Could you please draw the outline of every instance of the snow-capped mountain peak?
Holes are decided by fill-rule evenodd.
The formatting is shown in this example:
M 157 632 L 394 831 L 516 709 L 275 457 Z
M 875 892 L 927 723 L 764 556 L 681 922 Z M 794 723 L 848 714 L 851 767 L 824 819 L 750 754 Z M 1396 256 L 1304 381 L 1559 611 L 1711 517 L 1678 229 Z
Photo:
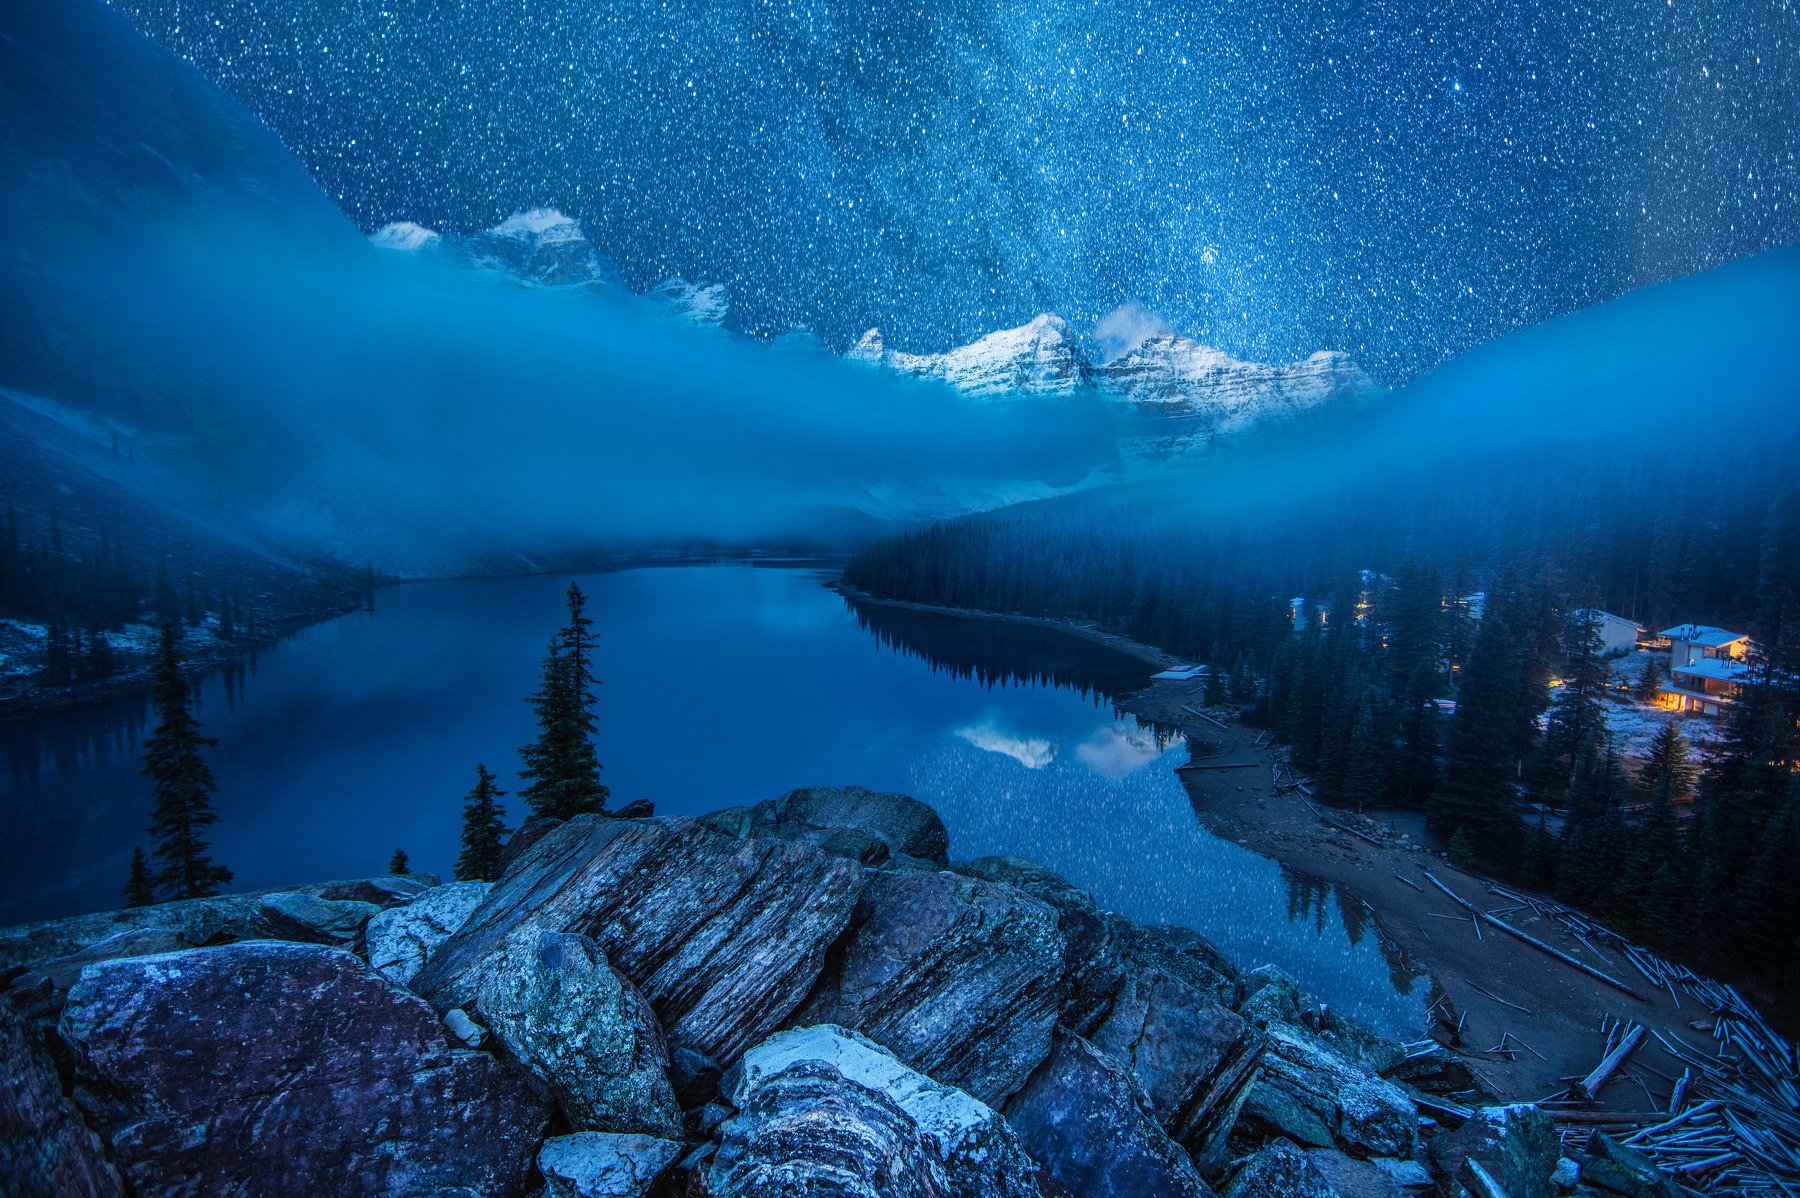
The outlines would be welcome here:
M 418 251 L 440 239 L 442 234 L 411 221 L 390 222 L 370 235 L 370 242 L 381 248 L 405 252 Z
M 579 222 L 552 208 L 535 208 L 516 213 L 489 230 L 493 235 L 531 241 L 541 244 L 564 242 L 581 242 L 585 244 L 587 240 Z
M 967 394 L 993 399 L 1072 394 L 1090 385 L 1090 368 L 1073 331 L 1061 317 L 1046 313 L 1019 327 L 992 332 L 971 343 L 936 354 L 916 354 L 887 349 L 878 329 L 867 331 L 848 355 L 859 361 L 877 363 L 902 373 L 941 380 Z
M 1104 364 L 1092 360 L 1067 322 L 1055 314 L 1043 314 L 1024 325 L 987 334 L 973 342 L 940 353 L 914 354 L 889 347 L 879 329 L 870 329 L 846 354 L 847 358 L 919 377 L 939 379 L 970 395 L 988 399 L 1088 394 L 1157 418 L 1154 435 L 1135 440 L 1129 451 L 1136 457 L 1166 457 L 1191 452 L 1255 426 L 1284 421 L 1326 404 L 1373 393 L 1374 384 L 1346 355 L 1326 350 L 1285 366 L 1242 361 L 1221 350 L 1174 332 L 1159 331 Z
M 552 208 L 535 208 L 516 213 L 487 230 L 471 234 L 443 234 L 411 221 L 393 221 L 369 236 L 372 243 L 385 249 L 411 252 L 430 251 L 444 255 L 450 261 L 475 270 L 488 271 L 527 286 L 623 291 L 624 283 L 615 264 L 590 243 L 578 221 Z
M 697 284 L 678 278 L 671 278 L 659 283 L 646 294 L 645 298 L 682 320 L 704 327 L 721 327 L 730 315 L 729 294 L 723 284 Z

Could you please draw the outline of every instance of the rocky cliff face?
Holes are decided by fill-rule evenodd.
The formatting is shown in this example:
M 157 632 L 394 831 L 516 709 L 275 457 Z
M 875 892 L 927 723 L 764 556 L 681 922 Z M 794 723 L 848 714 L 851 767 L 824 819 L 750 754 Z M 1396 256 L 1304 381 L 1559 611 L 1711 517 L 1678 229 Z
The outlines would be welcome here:
M 1131 926 L 1043 868 L 1004 857 L 953 865 L 937 816 L 908 797 L 855 790 L 812 790 L 698 820 L 582 818 L 533 831 L 494 886 L 389 879 L 166 905 L 0 932 L 0 1191 L 23 1198 L 48 1194 L 605 1196 L 1023 1198 L 1153 1195 L 1388 1197 L 1482 1173 L 1521 1194 L 1548 1194 L 1557 1141 L 1534 1108 L 1485 1110 L 1459 1131 L 1421 1118 L 1412 1087 L 1429 1083 L 1397 1047 L 1315 1009 L 1279 971 L 1240 972 L 1194 932 Z

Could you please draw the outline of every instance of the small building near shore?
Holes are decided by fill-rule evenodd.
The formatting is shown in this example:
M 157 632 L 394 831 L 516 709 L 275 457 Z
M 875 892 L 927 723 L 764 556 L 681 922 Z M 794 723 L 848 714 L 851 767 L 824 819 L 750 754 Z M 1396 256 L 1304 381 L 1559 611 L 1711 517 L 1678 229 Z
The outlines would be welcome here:
M 1670 681 L 1657 694 L 1658 705 L 1679 712 L 1717 716 L 1732 707 L 1749 676 L 1751 640 L 1748 635 L 1712 626 L 1689 624 L 1664 630 L 1659 636 L 1669 642 L 1671 654 Z
M 1601 643 L 1601 651 L 1603 656 L 1617 656 L 1631 652 L 1635 649 L 1642 630 L 1636 622 L 1599 609 L 1581 609 L 1572 613 L 1571 620 L 1577 622 L 1585 621 L 1595 628 Z

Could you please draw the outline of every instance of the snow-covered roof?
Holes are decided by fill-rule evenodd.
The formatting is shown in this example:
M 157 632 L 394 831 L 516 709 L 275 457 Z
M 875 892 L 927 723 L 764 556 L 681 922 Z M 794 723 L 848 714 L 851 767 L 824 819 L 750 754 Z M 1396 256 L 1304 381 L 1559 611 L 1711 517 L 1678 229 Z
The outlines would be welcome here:
M 1747 662 L 1709 658 L 1705 658 L 1687 665 L 1673 667 L 1670 674 L 1722 681 L 1740 681 L 1749 674 L 1750 666 Z
M 1733 632 L 1719 627 L 1694 624 L 1686 624 L 1663 630 L 1659 635 L 1666 639 L 1715 648 L 1722 647 L 1738 641 L 1748 639 L 1747 634 Z
M 1634 627 L 1638 627 L 1636 622 L 1609 612 L 1599 609 L 1581 609 L 1571 613 L 1574 619 L 1583 619 L 1598 622 L 1614 621 Z

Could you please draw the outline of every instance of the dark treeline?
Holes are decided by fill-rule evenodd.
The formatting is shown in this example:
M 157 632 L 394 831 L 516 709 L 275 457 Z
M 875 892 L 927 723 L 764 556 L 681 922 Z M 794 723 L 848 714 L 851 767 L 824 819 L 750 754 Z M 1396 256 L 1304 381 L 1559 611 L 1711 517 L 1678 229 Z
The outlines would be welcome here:
M 90 535 L 66 535 L 55 508 L 49 512 L 45 534 L 35 540 L 23 532 L 16 511 L 9 505 L 0 535 L 0 616 L 44 626 L 45 634 L 38 684 L 57 687 L 109 676 L 124 664 L 108 634 L 134 623 L 171 624 L 177 628 L 195 628 L 210 618 L 220 639 L 257 636 L 257 613 L 238 588 L 229 582 L 210 584 L 189 573 L 177 582 L 163 560 L 150 567 L 104 526 Z
M 863 550 L 846 567 L 846 582 L 872 594 L 924 603 L 1095 621 L 1214 668 L 1206 699 L 1243 705 L 1246 720 L 1274 728 L 1329 802 L 1423 809 L 1456 856 L 1508 877 L 1547 887 L 1649 940 L 1779 991 L 1790 1006 L 1800 987 L 1800 894 L 1789 864 L 1800 859 L 1800 682 L 1800 492 L 1791 478 L 1792 446 L 1763 446 L 1727 457 L 1671 453 L 1622 461 L 1574 453 L 1447 463 L 1335 489 L 1221 501 L 1219 487 L 1184 494 L 1169 484 L 1077 497 L 925 528 Z M 1678 731 L 1663 734 L 1647 760 L 1624 762 L 1607 735 L 1601 703 L 1607 675 L 1593 630 L 1571 613 L 1604 608 L 1654 629 L 1691 622 L 1725 625 L 1755 637 L 1754 678 L 1728 718 L 1728 737 L 1696 779 Z
M 999 621 L 976 619 L 948 622 L 930 613 L 850 600 L 851 608 L 860 626 L 885 647 L 928 663 L 934 672 L 942 671 L 958 679 L 972 680 L 986 688 L 1017 686 L 1062 686 L 1074 688 L 1085 698 L 1115 705 L 1124 695 L 1141 687 L 1153 667 L 1114 651 L 1055 631 Z
M 139 544 L 104 525 L 69 528 L 55 508 L 22 514 L 9 502 L 0 531 L 0 619 L 42 628 L 41 643 L 33 645 L 16 637 L 5 649 L 36 666 L 31 681 L 39 687 L 61 688 L 104 678 L 148 664 L 155 653 L 151 629 L 168 623 L 179 631 L 206 627 L 214 639 L 227 644 L 264 642 L 284 609 L 344 610 L 358 600 L 371 603 L 377 577 L 369 566 L 355 568 L 321 558 L 295 567 L 270 567 L 263 574 L 244 560 L 210 557 L 201 563 L 185 552 L 170 552 L 161 535 L 149 534 L 150 544 Z M 133 625 L 143 626 L 138 637 L 117 641 L 113 636 Z

